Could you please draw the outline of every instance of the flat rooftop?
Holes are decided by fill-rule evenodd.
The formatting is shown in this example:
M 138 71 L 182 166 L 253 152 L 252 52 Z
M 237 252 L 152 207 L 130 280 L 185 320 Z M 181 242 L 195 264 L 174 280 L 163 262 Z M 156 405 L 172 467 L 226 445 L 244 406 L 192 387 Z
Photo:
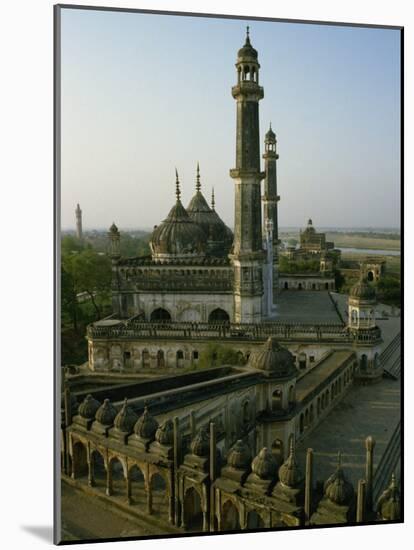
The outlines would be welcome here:
M 303 401 L 322 384 L 326 382 L 336 371 L 340 369 L 347 360 L 352 357 L 353 353 L 354 352 L 347 350 L 336 351 L 330 354 L 298 381 L 296 385 L 296 398 L 299 403 Z
M 343 323 L 333 304 L 328 291 L 308 291 L 284 290 L 277 296 L 277 317 L 274 319 L 280 322 L 297 322 L 312 323 L 316 324 L 321 323 Z

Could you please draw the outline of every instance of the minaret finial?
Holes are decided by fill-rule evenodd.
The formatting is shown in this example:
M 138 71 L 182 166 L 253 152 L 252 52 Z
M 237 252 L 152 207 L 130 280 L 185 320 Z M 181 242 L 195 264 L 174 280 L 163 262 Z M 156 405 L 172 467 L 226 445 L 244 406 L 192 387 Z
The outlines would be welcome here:
M 177 168 L 175 168 L 176 176 L 176 193 L 177 201 L 181 200 L 180 199 L 180 189 L 179 178 Z
M 249 40 L 249 25 L 247 25 L 246 30 L 246 40 Z
M 214 187 L 212 187 L 212 191 L 211 206 L 213 211 L 215 211 L 215 198 Z
M 272 130 L 272 124 L 270 120 L 270 130 Z
M 197 169 L 196 186 L 196 191 L 199 192 L 201 188 L 200 177 L 199 162 L 197 162 Z
M 290 441 L 289 455 L 292 456 L 294 455 L 294 438 L 292 437 Z

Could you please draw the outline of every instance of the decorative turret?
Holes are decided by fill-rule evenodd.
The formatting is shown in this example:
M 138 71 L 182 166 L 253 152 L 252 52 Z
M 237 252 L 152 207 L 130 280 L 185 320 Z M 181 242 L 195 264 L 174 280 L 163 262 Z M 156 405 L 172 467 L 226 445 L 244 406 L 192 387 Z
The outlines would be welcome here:
M 324 485 L 324 495 L 322 499 L 319 503 L 317 509 L 310 519 L 310 524 L 314 525 L 335 524 L 340 524 L 347 523 L 351 521 L 355 521 L 355 506 L 356 502 L 355 493 L 353 486 L 346 478 L 341 465 L 341 456 L 338 452 L 338 462 L 336 471 L 328 478 Z
M 277 463 L 272 453 L 265 446 L 253 460 L 251 465 L 252 471 L 257 477 L 263 480 L 271 480 L 275 478 L 277 470 Z
M 113 425 L 117 412 L 116 408 L 111 404 L 110 400 L 106 398 L 103 403 L 96 412 L 95 417 L 96 421 L 100 423 L 101 425 L 109 427 L 109 426 Z
M 90 394 L 88 394 L 83 401 L 79 406 L 78 411 L 79 416 L 85 419 L 89 420 L 93 420 L 95 417 L 95 415 L 101 404 Z
M 200 226 L 192 220 L 180 200 L 181 192 L 177 169 L 176 171 L 176 203 L 170 211 L 167 217 L 160 225 L 155 227 L 150 240 L 150 246 L 152 253 L 153 259 L 164 263 L 173 261 L 177 259 L 191 259 L 195 260 L 203 258 L 205 256 L 207 245 L 207 238 L 204 232 Z M 209 208 L 206 202 L 206 207 Z
M 230 450 L 227 457 L 227 466 L 237 470 L 249 470 L 250 466 L 252 460 L 251 451 L 248 445 L 242 440 L 238 440 L 234 446 Z
M 348 305 L 348 322 L 349 328 L 354 330 L 365 329 L 370 329 L 376 326 L 375 314 L 376 296 L 375 288 L 361 275 L 359 280 L 352 288 L 349 296 Z
M 264 97 L 263 88 L 259 86 L 259 64 L 256 50 L 251 45 L 249 33 L 248 27 L 244 46 L 239 50 L 236 64 L 237 74 L 237 83 L 232 89 L 232 94 L 237 104 L 236 167 L 229 172 L 235 183 L 235 222 L 233 248 L 230 258 L 234 267 L 234 322 L 258 322 L 262 320 L 262 306 L 263 284 L 262 270 L 265 259 L 262 241 L 262 225 L 260 181 L 264 178 L 264 173 L 260 169 L 259 108 L 259 101 Z
M 283 463 L 279 469 L 279 479 L 280 483 L 286 487 L 295 488 L 302 484 L 304 480 L 304 477 L 296 461 L 295 454 L 294 443 L 292 437 L 290 445 L 290 451 L 287 460 Z
M 143 414 L 139 418 L 136 423 L 134 427 L 134 433 L 142 439 L 149 440 L 153 440 L 159 425 L 156 419 L 150 415 L 149 411 L 147 406 L 145 406 Z
M 199 431 L 196 436 L 192 441 L 190 446 L 192 454 L 196 456 L 203 457 L 208 457 L 210 444 L 209 435 L 206 428 L 202 427 Z
M 381 495 L 378 500 L 377 505 L 377 512 L 379 520 L 400 520 L 401 508 L 400 500 L 401 502 L 400 492 L 396 480 L 395 474 L 393 472 L 390 484 Z
M 160 445 L 169 446 L 173 444 L 173 437 L 174 429 L 172 420 L 168 419 L 163 422 L 156 432 L 155 437 L 156 440 Z
M 128 435 L 132 433 L 135 423 L 138 419 L 138 417 L 130 406 L 128 406 L 128 401 L 125 397 L 122 407 L 116 416 L 114 420 L 114 427 L 120 434 L 124 435 Z

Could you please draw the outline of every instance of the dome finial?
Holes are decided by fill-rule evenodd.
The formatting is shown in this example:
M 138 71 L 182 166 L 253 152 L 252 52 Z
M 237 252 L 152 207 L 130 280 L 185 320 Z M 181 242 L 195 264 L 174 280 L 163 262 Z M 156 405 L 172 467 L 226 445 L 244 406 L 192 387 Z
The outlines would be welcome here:
M 341 451 L 338 451 L 337 458 L 337 470 L 341 469 L 342 462 L 342 458 Z
M 175 168 L 176 176 L 176 193 L 177 201 L 181 200 L 180 199 L 181 192 L 180 191 L 180 186 L 178 173 L 177 168 Z
M 272 132 L 272 124 L 270 120 L 270 122 L 269 128 Z
M 197 161 L 197 168 L 196 185 L 196 191 L 199 192 L 201 188 L 200 177 L 199 161 L 198 163 Z
M 211 206 L 213 211 L 215 211 L 215 198 L 214 187 L 212 187 L 212 191 Z
M 247 25 L 246 30 L 246 44 L 250 44 L 249 29 L 249 25 Z

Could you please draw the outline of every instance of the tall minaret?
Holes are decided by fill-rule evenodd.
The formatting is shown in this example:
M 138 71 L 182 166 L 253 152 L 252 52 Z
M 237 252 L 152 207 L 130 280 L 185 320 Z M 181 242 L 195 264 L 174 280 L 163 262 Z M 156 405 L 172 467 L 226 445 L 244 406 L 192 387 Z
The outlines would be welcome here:
M 236 64 L 238 79 L 237 83 L 232 89 L 232 94 L 237 103 L 236 167 L 229 172 L 235 183 L 235 223 L 233 249 L 230 257 L 234 270 L 234 322 L 260 322 L 262 318 L 263 277 L 262 272 L 265 259 L 262 240 L 261 199 L 260 181 L 266 176 L 260 169 L 259 108 L 259 101 L 264 95 L 263 89 L 259 84 L 259 67 L 257 52 L 250 43 L 248 26 L 244 47 L 239 50 Z
M 277 173 L 276 162 L 279 157 L 276 150 L 276 146 L 277 142 L 275 133 L 274 133 L 270 123 L 270 127 L 265 137 L 265 152 L 262 157 L 265 161 L 265 174 L 263 202 L 264 206 L 264 221 L 271 220 L 273 225 L 273 235 L 274 259 L 277 259 L 278 233 L 278 217 L 277 204 L 280 198 L 277 193 Z
M 82 227 L 82 211 L 80 208 L 79 204 L 77 204 L 77 207 L 75 212 L 76 216 L 76 232 L 77 238 L 81 240 L 83 238 Z

